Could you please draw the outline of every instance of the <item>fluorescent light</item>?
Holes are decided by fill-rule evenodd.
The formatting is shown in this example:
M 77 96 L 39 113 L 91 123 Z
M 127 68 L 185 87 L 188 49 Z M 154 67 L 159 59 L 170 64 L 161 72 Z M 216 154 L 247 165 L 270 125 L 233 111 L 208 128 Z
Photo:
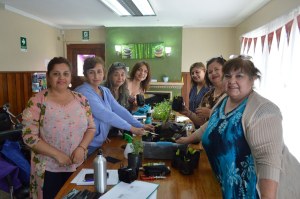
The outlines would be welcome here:
M 116 13 L 121 16 L 131 16 L 131 14 L 116 0 L 101 0 L 101 1 Z
M 147 1 L 149 0 L 132 0 L 132 1 L 140 11 L 143 15 L 155 15 L 155 14 L 149 2 Z

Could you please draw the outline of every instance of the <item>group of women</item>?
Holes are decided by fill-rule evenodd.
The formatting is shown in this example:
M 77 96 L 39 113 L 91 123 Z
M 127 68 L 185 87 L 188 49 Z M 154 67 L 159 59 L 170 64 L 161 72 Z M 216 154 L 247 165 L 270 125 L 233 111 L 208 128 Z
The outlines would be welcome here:
M 177 143 L 189 144 L 201 141 L 213 171 L 221 187 L 223 198 L 255 198 L 267 199 L 300 198 L 300 191 L 299 187 L 300 175 L 300 165 L 296 158 L 289 152 L 283 141 L 282 120 L 282 116 L 278 107 L 269 100 L 264 98 L 253 90 L 254 82 L 256 79 L 260 79 L 260 72 L 254 65 L 249 56 L 235 55 L 227 61 L 220 56 L 210 59 L 207 63 L 206 70 L 201 63 L 196 63 L 192 65 L 190 70 L 193 86 L 190 93 L 189 111 L 185 106 L 181 112 L 186 115 L 194 122 L 195 126 L 200 125 L 198 129 L 188 137 L 183 137 L 178 140 Z M 204 93 L 207 88 L 212 89 Z
M 189 117 L 195 125 L 196 131 L 188 137 L 181 138 L 176 142 L 187 144 L 201 141 L 206 152 L 213 171 L 220 184 L 224 198 L 260 198 L 265 199 L 300 198 L 299 180 L 300 176 L 300 164 L 289 152 L 283 141 L 282 130 L 282 118 L 279 108 L 270 101 L 261 96 L 253 90 L 254 81 L 260 78 L 260 72 L 248 58 L 243 56 L 236 56 L 227 61 L 220 55 L 207 61 L 206 67 L 199 61 L 190 67 L 192 86 L 190 93 L 189 110 L 184 105 L 181 113 Z M 48 65 L 47 76 L 50 84 L 48 90 L 38 93 L 29 100 L 23 115 L 23 141 L 32 148 L 31 175 L 31 198 L 54 198 L 67 179 L 85 159 L 105 142 L 109 142 L 107 135 L 112 126 L 119 129 L 124 129 L 138 135 L 143 134 L 145 130 L 153 130 L 153 125 L 144 125 L 137 121 L 130 113 L 138 109 L 135 100 L 136 94 L 144 94 L 148 89 L 151 78 L 150 65 L 146 62 L 138 62 L 133 68 L 128 81 L 125 63 L 116 62 L 109 67 L 106 81 L 102 82 L 105 75 L 103 59 L 95 57 L 85 59 L 83 67 L 84 75 L 88 81 L 73 91 L 68 89 L 71 79 L 72 68 L 70 64 L 65 58 L 59 57 L 51 60 Z
M 150 65 L 146 62 L 138 62 L 133 68 L 128 82 L 125 64 L 121 63 L 114 63 L 110 66 L 105 86 L 100 86 L 105 76 L 105 65 L 102 59 L 98 57 L 85 58 L 83 68 L 83 72 L 87 81 L 73 91 L 69 90 L 68 87 L 71 82 L 72 67 L 69 61 L 62 57 L 55 57 L 49 63 L 47 69 L 47 75 L 49 84 L 48 89 L 33 96 L 29 101 L 23 113 L 23 139 L 26 144 L 32 148 L 31 161 L 30 198 L 49 198 L 53 199 L 64 184 L 77 167 L 81 165 L 85 158 L 95 151 L 105 142 L 109 142 L 107 135 L 111 127 L 127 130 L 137 135 L 143 135 L 145 130 L 154 130 L 153 125 L 144 125 L 132 116 L 131 112 L 138 109 L 135 99 L 136 94 L 144 94 L 149 87 L 149 83 L 151 78 Z

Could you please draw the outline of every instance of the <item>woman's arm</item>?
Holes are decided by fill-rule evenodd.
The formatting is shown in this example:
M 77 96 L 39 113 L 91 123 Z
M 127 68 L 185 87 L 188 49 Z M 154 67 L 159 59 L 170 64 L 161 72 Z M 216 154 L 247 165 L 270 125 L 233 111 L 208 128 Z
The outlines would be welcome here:
M 272 180 L 266 179 L 261 179 L 260 182 L 261 198 L 262 199 L 276 199 L 276 195 L 277 191 L 278 182 Z
M 84 96 L 80 96 L 83 103 L 85 105 L 84 108 L 86 112 L 87 122 L 87 131 L 85 132 L 82 140 L 78 147 L 74 150 L 71 156 L 72 162 L 75 164 L 77 164 L 83 161 L 86 154 L 87 154 L 87 149 L 89 145 L 93 139 L 95 135 L 95 125 L 94 121 L 90 107 L 89 102 Z
M 246 128 L 245 136 L 251 150 L 253 156 L 256 163 L 257 176 L 259 177 L 260 185 L 260 190 L 263 196 L 267 198 L 276 198 L 277 188 L 280 176 L 282 152 L 283 139 L 282 130 L 282 119 L 280 111 L 274 104 L 270 103 L 266 103 L 261 105 L 252 117 L 251 121 Z M 247 104 L 251 109 L 251 104 Z M 245 109 L 244 114 L 245 114 L 247 109 Z M 243 119 L 247 120 L 248 118 Z
M 205 120 L 204 119 L 199 117 L 194 113 L 192 111 L 188 110 L 186 106 L 183 106 L 183 110 L 179 112 L 182 114 L 186 116 L 194 123 L 200 126 L 205 123 Z

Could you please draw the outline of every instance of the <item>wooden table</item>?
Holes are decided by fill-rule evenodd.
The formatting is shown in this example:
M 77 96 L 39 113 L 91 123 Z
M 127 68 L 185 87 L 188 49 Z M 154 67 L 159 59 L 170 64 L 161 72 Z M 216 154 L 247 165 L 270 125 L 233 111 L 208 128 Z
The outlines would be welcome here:
M 199 166 L 197 169 L 194 169 L 194 175 L 183 175 L 177 170 L 171 167 L 171 160 L 162 160 L 144 159 L 143 163 L 164 161 L 171 171 L 171 174 L 167 175 L 165 179 L 149 180 L 145 181 L 156 183 L 160 185 L 157 191 L 157 199 L 191 199 L 195 198 L 208 199 L 221 199 L 222 195 L 221 190 L 219 184 L 214 175 L 212 171 L 206 155 L 205 151 L 201 150 Z M 122 137 L 115 137 L 111 138 L 111 142 L 103 144 L 101 147 L 105 157 L 110 156 L 122 160 L 121 162 L 115 164 L 107 162 L 107 169 L 119 169 L 121 163 L 123 163 L 126 167 L 128 164 L 127 159 L 124 158 L 124 150 L 120 147 L 126 143 L 122 141 Z M 58 199 L 62 198 L 64 196 L 74 188 L 78 190 L 82 190 L 85 188 L 93 192 L 94 190 L 94 186 L 78 186 L 74 184 L 69 183 L 75 178 L 82 168 L 93 168 L 93 161 L 96 156 L 97 151 L 95 151 L 77 170 L 67 181 L 59 192 L 56 197 Z M 199 145 L 190 145 L 191 148 L 199 149 Z M 107 190 L 111 189 L 114 186 L 107 186 Z M 143 175 L 143 171 L 139 171 L 139 175 Z

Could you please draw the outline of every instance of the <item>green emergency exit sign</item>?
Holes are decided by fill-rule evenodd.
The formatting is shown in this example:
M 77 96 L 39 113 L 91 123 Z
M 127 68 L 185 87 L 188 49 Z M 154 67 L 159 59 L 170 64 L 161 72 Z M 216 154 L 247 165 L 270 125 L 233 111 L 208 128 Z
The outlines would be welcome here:
M 25 37 L 20 37 L 20 41 L 21 51 L 26 52 L 27 52 L 27 41 Z
M 89 31 L 82 31 L 82 41 L 89 41 Z

